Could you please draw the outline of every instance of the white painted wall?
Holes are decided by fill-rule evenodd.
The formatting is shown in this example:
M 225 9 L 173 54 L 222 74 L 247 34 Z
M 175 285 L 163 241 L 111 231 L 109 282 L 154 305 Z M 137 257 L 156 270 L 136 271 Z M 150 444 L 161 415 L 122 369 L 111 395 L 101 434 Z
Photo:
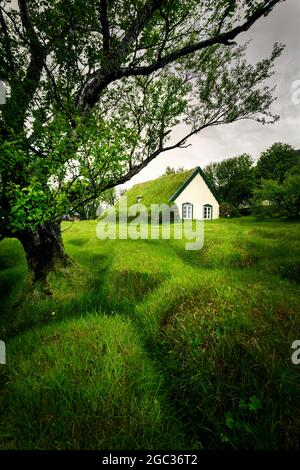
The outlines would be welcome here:
M 198 173 L 188 185 L 174 201 L 178 208 L 181 219 L 182 217 L 182 204 L 188 202 L 193 204 L 193 219 L 203 219 L 203 207 L 206 203 L 212 205 L 213 209 L 212 218 L 215 219 L 219 218 L 219 204 L 207 185 L 202 176 Z

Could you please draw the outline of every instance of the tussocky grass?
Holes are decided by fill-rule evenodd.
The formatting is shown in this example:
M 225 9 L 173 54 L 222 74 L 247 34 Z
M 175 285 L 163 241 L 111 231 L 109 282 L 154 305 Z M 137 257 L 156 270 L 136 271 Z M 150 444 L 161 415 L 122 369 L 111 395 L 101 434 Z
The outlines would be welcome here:
M 7 449 L 229 449 L 299 449 L 299 368 L 291 363 L 291 343 L 300 337 L 299 302 L 300 242 L 299 223 L 283 221 L 261 221 L 248 217 L 239 219 L 211 221 L 205 224 L 205 244 L 201 251 L 185 251 L 185 240 L 97 240 L 95 221 L 63 223 L 65 247 L 76 263 L 71 270 L 51 277 L 52 298 L 44 298 L 38 290 L 32 293 L 27 280 L 25 257 L 17 240 L 5 240 L 0 243 L 0 289 L 1 295 L 0 338 L 7 342 L 7 365 L 0 368 L 0 449 Z

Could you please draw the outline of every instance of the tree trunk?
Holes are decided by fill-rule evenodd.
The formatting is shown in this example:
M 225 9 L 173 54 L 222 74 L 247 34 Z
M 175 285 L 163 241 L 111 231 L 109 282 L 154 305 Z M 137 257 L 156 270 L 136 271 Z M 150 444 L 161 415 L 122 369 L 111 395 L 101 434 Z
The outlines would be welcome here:
M 61 235 L 60 224 L 46 223 L 39 227 L 37 231 L 33 232 L 28 230 L 18 234 L 18 238 L 22 245 L 25 251 L 29 270 L 33 276 L 33 282 L 41 281 L 45 281 L 50 273 L 58 270 L 61 268 L 66 267 L 72 262 L 65 252 Z

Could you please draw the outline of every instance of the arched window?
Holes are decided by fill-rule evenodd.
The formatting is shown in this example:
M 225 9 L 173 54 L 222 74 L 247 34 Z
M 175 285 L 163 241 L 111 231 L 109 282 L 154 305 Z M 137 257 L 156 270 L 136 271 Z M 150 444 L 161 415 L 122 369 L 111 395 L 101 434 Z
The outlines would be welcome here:
M 182 204 L 182 219 L 189 220 L 193 218 L 193 206 L 192 204 L 187 202 L 187 203 Z
M 211 220 L 212 218 L 212 209 L 213 211 L 212 205 L 208 204 L 205 204 L 203 210 L 203 219 L 206 220 Z

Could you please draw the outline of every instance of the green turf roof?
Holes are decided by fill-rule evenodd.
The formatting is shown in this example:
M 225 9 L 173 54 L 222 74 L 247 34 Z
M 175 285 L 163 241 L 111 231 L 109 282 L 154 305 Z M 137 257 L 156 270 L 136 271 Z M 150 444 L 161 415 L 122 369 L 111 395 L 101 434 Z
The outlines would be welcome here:
M 138 202 L 138 198 L 141 197 L 140 203 L 141 203 L 150 208 L 151 204 L 155 204 L 170 203 L 176 199 L 179 195 L 198 173 L 202 176 L 204 180 L 218 201 L 218 196 L 213 189 L 203 171 L 200 167 L 196 167 L 196 168 L 179 173 L 164 175 L 156 179 L 135 185 L 126 192 L 128 206 L 132 205 Z
M 140 202 L 149 208 L 153 204 L 169 203 L 171 198 L 174 194 L 185 182 L 193 173 L 194 169 L 179 173 L 164 175 L 154 180 L 151 180 L 143 183 L 137 184 L 127 191 L 126 196 L 127 196 L 128 206 L 137 203 L 137 198 L 142 197 Z

